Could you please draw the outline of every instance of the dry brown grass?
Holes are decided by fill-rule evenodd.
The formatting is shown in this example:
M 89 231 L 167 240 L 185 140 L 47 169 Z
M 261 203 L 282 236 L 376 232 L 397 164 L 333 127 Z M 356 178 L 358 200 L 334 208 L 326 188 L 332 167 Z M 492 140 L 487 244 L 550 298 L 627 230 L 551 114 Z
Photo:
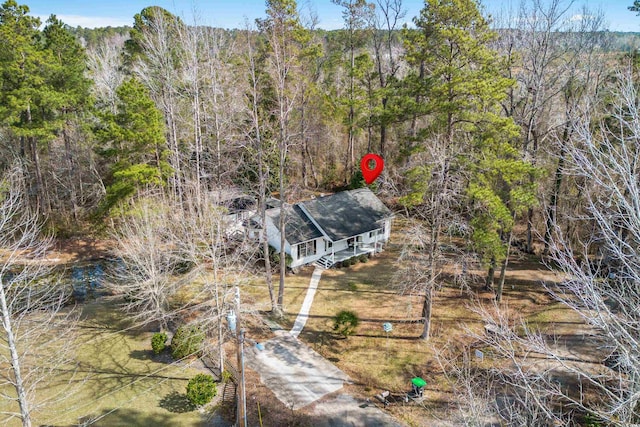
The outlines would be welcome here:
M 366 263 L 359 263 L 348 268 L 326 270 L 323 274 L 315 296 L 309 319 L 300 337 L 350 376 L 355 384 L 347 386 L 347 391 L 361 397 L 371 398 L 381 390 L 390 390 L 392 394 L 403 395 L 410 387 L 411 377 L 421 376 L 428 382 L 425 391 L 427 398 L 422 406 L 393 405 L 388 408 L 393 414 L 410 425 L 431 425 L 439 419 L 446 418 L 454 403 L 450 388 L 436 360 L 434 351 L 445 346 L 461 349 L 472 342 L 465 332 L 468 328 L 480 332 L 483 324 L 471 308 L 475 304 L 492 304 L 494 294 L 482 290 L 484 271 L 474 271 L 477 277 L 471 293 L 465 292 L 446 283 L 436 294 L 433 309 L 432 338 L 428 341 L 418 339 L 423 327 L 420 321 L 422 299 L 400 294 L 392 287 L 400 244 L 390 244 L 386 251 Z M 502 307 L 540 327 L 553 328 L 557 323 L 577 321 L 573 313 L 555 304 L 541 283 L 558 281 L 557 275 L 547 270 L 536 257 L 520 256 L 513 259 L 508 270 Z M 307 267 L 299 274 L 286 276 L 285 317 L 280 322 L 285 329 L 292 326 L 306 293 L 314 267 Z M 333 332 L 333 318 L 341 309 L 357 312 L 361 322 L 355 334 L 346 339 L 340 339 Z M 258 280 L 246 290 L 256 302 L 268 300 L 264 280 Z M 384 322 L 392 322 L 393 330 L 388 337 L 381 327 Z M 278 279 L 274 274 L 274 287 Z M 396 233 L 395 241 L 401 240 Z

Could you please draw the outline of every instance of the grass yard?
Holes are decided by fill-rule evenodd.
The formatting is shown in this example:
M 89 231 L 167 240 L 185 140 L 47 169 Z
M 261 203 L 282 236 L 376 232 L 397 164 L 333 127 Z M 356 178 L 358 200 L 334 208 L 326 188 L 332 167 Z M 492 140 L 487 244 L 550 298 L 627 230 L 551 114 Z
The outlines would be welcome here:
M 411 377 L 422 376 L 427 382 L 423 406 L 407 405 L 391 405 L 386 409 L 411 426 L 428 426 L 447 417 L 455 407 L 455 398 L 434 353 L 446 346 L 455 353 L 472 343 L 466 333 L 467 329 L 482 332 L 483 323 L 471 307 L 478 304 L 493 305 L 493 293 L 482 290 L 484 271 L 473 271 L 477 279 L 470 294 L 446 283 L 436 294 L 433 306 L 431 340 L 423 341 L 418 338 L 423 329 L 420 320 L 422 302 L 421 298 L 399 295 L 392 285 L 400 244 L 389 244 L 386 250 L 367 262 L 340 269 L 331 269 L 323 272 L 308 321 L 299 337 L 348 374 L 355 383 L 345 387 L 348 392 L 367 399 L 383 390 L 390 390 L 393 395 L 402 396 L 409 390 Z M 513 260 L 508 269 L 502 306 L 541 330 L 558 331 L 565 325 L 573 328 L 581 321 L 572 311 L 554 302 L 544 289 L 541 282 L 555 282 L 559 278 L 548 270 L 534 257 L 523 256 Z M 285 299 L 285 317 L 278 322 L 286 329 L 291 328 L 306 293 L 314 267 L 308 266 L 298 274 L 286 276 Z M 333 333 L 333 318 L 340 310 L 350 310 L 357 313 L 360 323 L 354 335 L 342 340 Z M 269 301 L 265 285 L 260 280 L 248 288 L 253 301 L 260 302 Z M 382 327 L 383 322 L 391 322 L 394 330 L 387 336 Z M 402 240 L 401 231 L 396 230 L 393 237 L 395 242 Z M 501 363 L 487 358 L 484 363 Z M 277 289 L 277 276 L 274 275 L 274 285 Z
M 131 330 L 123 332 L 129 325 L 113 305 L 100 300 L 83 305 L 83 318 L 77 344 L 77 370 L 73 379 L 72 393 L 67 395 L 65 400 L 46 408 L 34 415 L 34 425 L 60 426 L 78 425 L 82 421 L 97 420 L 90 425 L 101 426 L 203 426 L 207 415 L 190 406 L 184 394 L 188 380 L 202 371 L 185 363 L 179 366 L 170 364 L 170 357 L 166 355 L 154 356 L 150 350 L 151 333 Z M 59 372 L 41 387 L 38 396 L 40 400 L 58 394 L 70 378 L 69 372 Z M 5 424 L 9 426 L 22 425 L 16 419 Z M 0 402 L 0 410 L 6 409 L 7 402 Z

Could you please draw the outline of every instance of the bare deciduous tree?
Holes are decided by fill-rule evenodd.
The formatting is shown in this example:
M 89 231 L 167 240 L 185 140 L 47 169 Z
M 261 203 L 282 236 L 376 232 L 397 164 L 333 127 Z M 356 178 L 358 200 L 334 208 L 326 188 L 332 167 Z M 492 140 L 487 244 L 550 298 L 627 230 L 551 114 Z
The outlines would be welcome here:
M 6 174 L 0 182 L 0 364 L 8 367 L 0 372 L 0 397 L 11 403 L 2 413 L 8 417 L 20 419 L 24 427 L 32 426 L 32 415 L 53 400 L 58 400 L 69 393 L 69 389 L 60 388 L 58 393 L 49 393 L 48 399 L 39 399 L 36 393 L 41 385 L 55 375 L 64 382 L 67 378 L 57 370 L 71 368 L 69 353 L 73 346 L 73 334 L 76 317 L 74 311 L 63 308 L 70 295 L 67 289 L 55 279 L 45 258 L 51 240 L 41 238 L 41 224 L 38 214 L 31 210 L 24 194 L 26 190 L 23 180 L 23 172 L 16 168 Z
M 176 247 L 175 237 L 171 229 L 171 207 L 161 201 L 160 197 L 149 196 L 138 199 L 131 211 L 116 228 L 112 234 L 116 244 L 112 254 L 120 261 L 111 269 L 108 287 L 125 298 L 125 310 L 134 321 L 144 324 L 157 322 L 161 330 L 166 330 L 174 312 L 170 306 L 170 299 L 177 292 L 178 284 L 173 275 L 183 259 Z
M 470 331 L 470 335 L 492 350 L 494 356 L 505 360 L 498 372 L 502 388 L 500 394 L 509 404 L 508 412 L 502 409 L 501 416 L 514 425 L 546 425 L 554 422 L 567 425 L 571 412 L 611 426 L 629 426 L 640 422 L 640 360 L 638 354 L 640 339 L 638 307 L 640 300 L 640 254 L 637 249 L 640 245 L 640 188 L 638 184 L 640 152 L 640 121 L 638 117 L 640 101 L 630 70 L 619 75 L 619 87 L 611 96 L 613 103 L 606 121 L 593 120 L 589 113 L 598 111 L 595 105 L 587 105 L 572 127 L 575 142 L 566 146 L 566 173 L 584 183 L 581 189 L 587 202 L 581 216 L 566 219 L 578 222 L 592 230 L 578 243 L 566 238 L 559 227 L 554 227 L 549 241 L 552 265 L 560 270 L 563 280 L 558 286 L 546 285 L 548 291 L 561 303 L 579 315 L 584 324 L 574 326 L 574 333 L 582 337 L 580 346 L 550 331 L 533 328 L 522 319 L 508 312 L 508 306 L 478 307 L 475 312 L 487 323 L 492 325 L 490 333 L 482 334 Z

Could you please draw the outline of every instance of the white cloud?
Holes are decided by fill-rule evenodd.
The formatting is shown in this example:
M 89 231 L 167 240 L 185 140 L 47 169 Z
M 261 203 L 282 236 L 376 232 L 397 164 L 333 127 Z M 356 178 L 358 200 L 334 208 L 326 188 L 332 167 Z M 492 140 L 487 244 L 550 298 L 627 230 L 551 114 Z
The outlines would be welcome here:
M 128 19 L 112 17 L 83 16 L 79 15 L 67 15 L 62 14 L 55 16 L 66 24 L 72 27 L 76 27 L 79 26 L 87 28 L 106 27 L 110 26 L 113 27 L 125 26 L 126 25 L 131 26 L 133 23 L 133 19 Z M 43 24 L 45 23 L 49 16 L 38 15 Z

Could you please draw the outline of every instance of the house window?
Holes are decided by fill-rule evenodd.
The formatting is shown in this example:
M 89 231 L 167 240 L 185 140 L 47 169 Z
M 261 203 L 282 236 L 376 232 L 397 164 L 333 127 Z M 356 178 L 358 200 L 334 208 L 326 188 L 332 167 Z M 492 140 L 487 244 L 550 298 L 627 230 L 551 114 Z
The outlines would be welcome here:
M 325 252 L 331 249 L 333 244 L 331 241 L 326 241 L 325 239 L 324 243 L 325 241 Z
M 369 232 L 369 238 L 373 238 L 378 235 L 383 235 L 384 233 L 384 225 L 382 229 L 379 229 Z
M 316 240 L 312 240 L 298 245 L 298 259 L 299 259 L 317 254 L 317 244 Z

